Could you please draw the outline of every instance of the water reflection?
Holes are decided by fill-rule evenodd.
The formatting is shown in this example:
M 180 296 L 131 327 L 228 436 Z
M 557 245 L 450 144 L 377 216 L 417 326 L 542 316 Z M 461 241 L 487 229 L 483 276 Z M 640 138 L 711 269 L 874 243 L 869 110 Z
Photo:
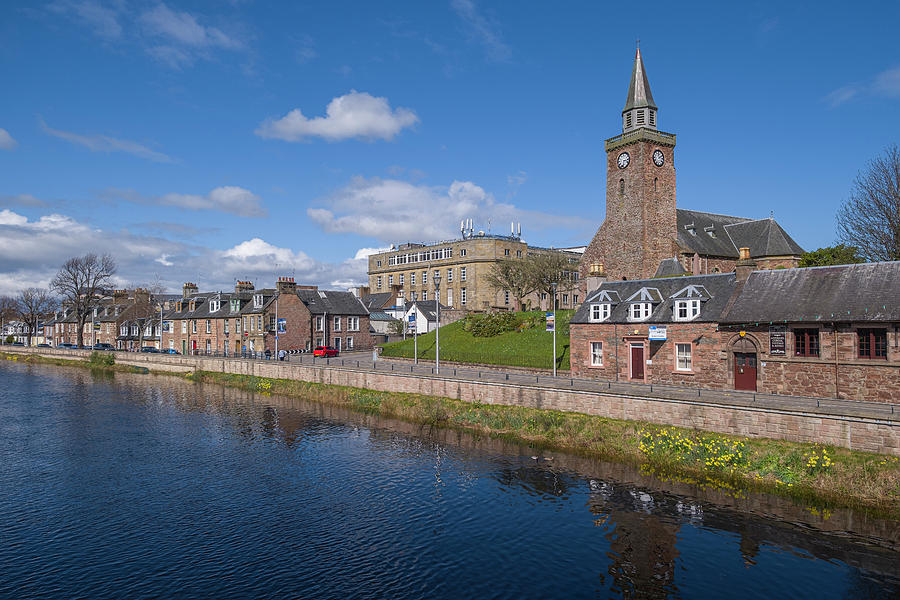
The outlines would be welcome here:
M 203 597 L 315 596 L 322 597 L 627 597 L 804 596 L 815 586 L 826 597 L 891 597 L 900 593 L 900 526 L 848 510 L 824 514 L 779 498 L 669 480 L 625 465 L 536 450 L 502 440 L 351 412 L 334 406 L 149 375 L 102 375 L 78 369 L 1 365 L 8 393 L 0 399 L 0 489 L 11 490 L 0 502 L 0 538 L 11 541 L 0 549 L 0 597 L 14 588 L 35 595 L 54 584 L 59 596 L 131 597 L 176 595 Z

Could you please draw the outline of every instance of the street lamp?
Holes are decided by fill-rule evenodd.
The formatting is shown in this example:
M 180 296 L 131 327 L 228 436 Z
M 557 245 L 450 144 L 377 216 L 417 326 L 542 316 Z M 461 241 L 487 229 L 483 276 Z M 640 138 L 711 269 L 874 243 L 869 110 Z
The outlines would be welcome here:
M 553 355 L 552 359 L 553 365 L 553 376 L 556 377 L 557 371 L 556 363 L 557 359 L 556 342 L 556 319 L 557 293 L 557 282 L 552 282 L 553 298 Z
M 435 369 L 435 373 L 439 375 L 439 341 L 440 319 L 440 286 L 441 278 L 439 271 L 435 271 L 432 278 L 435 286 L 436 307 L 436 350 Z

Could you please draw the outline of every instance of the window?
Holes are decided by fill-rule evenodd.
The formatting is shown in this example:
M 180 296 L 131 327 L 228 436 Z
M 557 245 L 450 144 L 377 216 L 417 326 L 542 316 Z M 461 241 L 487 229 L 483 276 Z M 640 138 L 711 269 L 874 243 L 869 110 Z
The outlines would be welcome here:
M 341 331 L 341 318 L 340 316 L 337 316 L 333 317 L 333 331 Z
M 416 273 L 414 272 L 413 271 L 410 275 L 410 285 L 412 286 L 416 285 Z
M 247 319 L 248 319 L 245 315 L 243 318 L 243 330 L 245 334 L 248 330 L 248 326 Z
M 632 112 L 628 112 L 626 116 L 626 120 L 625 127 L 629 129 L 632 125 Z
M 127 327 L 124 323 L 120 328 L 120 335 L 124 335 L 123 336 L 127 335 Z
M 651 110 L 649 110 L 649 125 L 655 127 L 655 111 Z
M 181 323 L 181 332 L 182 334 L 186 334 L 187 332 L 187 321 L 182 320 Z
M 377 289 L 381 289 L 382 287 L 382 278 L 381 276 L 377 276 L 376 279 L 376 287 Z
M 509 305 L 509 297 L 510 295 L 508 290 L 505 290 L 504 293 L 504 303 L 505 305 Z
M 382 266 L 382 262 L 381 260 L 377 260 L 376 263 L 376 267 L 380 267 L 379 268 Z
M 217 312 L 220 308 L 221 304 L 220 300 L 211 300 L 209 304 L 210 304 L 210 309 L 209 307 L 210 312 Z
M 635 303 L 631 305 L 629 318 L 633 321 L 640 321 L 648 319 L 650 317 L 652 310 L 652 304 L 648 302 L 643 303 Z
M 447 305 L 452 307 L 453 305 L 453 289 L 448 287 L 447 292 Z M 439 297 L 436 297 L 436 300 L 439 301 Z
M 449 283 L 453 282 L 453 270 L 454 269 L 451 268 L 447 269 L 447 282 Z
M 389 285 L 393 285 L 393 281 L 394 277 L 393 275 L 389 275 L 388 278 L 388 283 Z
M 427 298 L 428 294 L 427 290 L 423 290 L 422 293 L 422 301 L 427 301 Z
M 212 340 L 208 339 L 206 341 L 206 352 L 207 354 L 211 354 L 211 341 Z
M 689 343 L 679 343 L 675 345 L 676 347 L 676 370 L 681 371 L 692 371 L 692 345 Z
M 460 301 L 461 305 L 466 305 L 467 299 L 467 295 L 466 288 L 461 288 L 460 291 Z
M 573 294 L 573 304 L 577 305 L 578 303 L 578 296 L 577 294 Z
M 197 322 L 196 320 L 192 320 L 191 323 L 191 332 L 194 334 L 198 333 L 197 332 Z
M 541 293 L 540 295 L 540 299 L 542 300 L 546 300 L 547 298 L 547 294 L 545 293 Z
M 467 279 L 467 268 L 465 267 L 461 267 L 460 270 L 460 280 L 462 281 L 466 281 Z
M 352 337 L 347 337 L 346 340 L 346 349 L 349 350 L 353 349 L 354 345 L 354 338 Z
M 428 271 L 423 271 L 421 275 L 421 277 L 422 285 L 427 285 L 428 279 Z
M 611 311 L 611 304 L 607 303 L 591 305 L 590 320 L 592 322 L 601 322 L 606 320 L 609 318 Z
M 321 316 L 317 316 L 316 319 L 316 331 L 323 331 L 324 323 L 324 318 Z M 316 345 L 320 345 L 322 344 L 318 344 Z
M 620 195 L 624 195 L 625 191 L 625 183 L 624 179 L 620 179 L 619 184 L 619 193 Z
M 859 358 L 866 358 L 873 359 L 880 358 L 887 359 L 887 329 L 858 329 L 858 336 Z
M 415 291 L 411 291 L 410 294 L 410 300 L 414 302 L 417 300 L 417 294 Z
M 645 113 L 643 109 L 637 111 L 636 120 L 636 124 L 639 125 L 644 125 L 645 121 Z
M 259 294 L 257 294 L 253 296 L 254 307 L 258 308 L 263 306 L 263 295 Z
M 794 329 L 794 347 L 796 356 L 813 357 L 818 357 L 820 354 L 818 329 L 808 328 L 810 329 Z
M 170 339 L 169 342 L 169 347 L 170 349 L 174 349 L 174 339 Z
M 567 294 L 563 294 L 563 305 L 568 305 L 569 299 L 569 295 Z
M 225 335 L 229 334 L 229 320 L 225 319 L 223 323 L 223 329 Z
M 241 328 L 240 326 L 240 322 L 241 324 L 240 318 L 236 318 L 234 321 L 234 326 L 236 333 L 240 333 Z
M 404 285 L 405 274 L 399 274 L 399 285 L 402 286 Z
M 467 250 L 465 249 L 460 249 L 459 254 L 461 257 L 465 257 L 467 254 Z
M 603 366 L 602 355 L 602 342 L 590 342 L 591 360 L 591 366 Z
M 205 323 L 206 327 L 206 333 L 209 334 L 211 333 L 211 322 L 208 318 Z
M 700 300 L 696 299 L 692 299 L 688 300 L 676 300 L 674 306 L 674 320 L 679 321 L 687 321 L 696 318 L 700 312 Z
M 257 316 L 257 330 L 259 331 L 263 331 L 263 319 L 262 315 L 258 315 L 260 316 Z
M 504 254 L 505 256 L 509 256 L 510 254 L 510 249 L 504 249 Z
M 347 319 L 347 327 L 348 331 L 359 331 L 359 317 L 349 316 Z M 352 339 L 351 337 L 347 340 Z

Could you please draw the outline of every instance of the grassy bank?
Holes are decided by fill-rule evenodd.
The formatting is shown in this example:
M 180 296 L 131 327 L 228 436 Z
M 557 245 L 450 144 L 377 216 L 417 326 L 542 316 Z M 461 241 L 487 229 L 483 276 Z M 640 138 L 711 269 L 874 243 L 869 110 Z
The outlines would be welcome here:
M 467 322 L 463 320 L 441 327 L 440 336 L 440 354 L 442 360 L 458 362 L 503 365 L 522 367 L 552 369 L 553 345 L 553 335 L 545 330 L 544 312 L 517 312 L 509 316 L 518 323 L 513 331 L 505 331 L 489 337 L 479 336 L 466 328 Z M 557 369 L 569 370 L 569 321 L 574 312 L 570 310 L 557 311 Z M 382 356 L 414 358 L 414 340 L 409 338 L 403 341 L 383 345 Z M 435 355 L 435 332 L 418 336 L 418 358 L 434 360 Z
M 658 474 L 727 489 L 735 488 L 774 493 L 826 508 L 846 507 L 867 510 L 892 519 L 900 519 L 900 459 L 839 448 L 764 439 L 744 438 L 564 412 L 482 404 L 411 394 L 382 392 L 288 380 L 219 373 L 198 372 L 188 376 L 192 380 L 226 385 L 256 392 L 283 394 L 340 405 L 362 412 L 374 413 L 403 420 L 501 437 L 539 447 L 641 465 Z
M 8 360 L 31 364 L 49 364 L 61 366 L 70 366 L 87 367 L 93 369 L 133 373 L 150 373 L 149 369 L 125 365 L 119 365 L 115 363 L 115 355 L 103 352 L 94 352 L 86 359 L 79 358 L 65 359 L 54 357 L 47 357 L 35 354 L 4 353 L 0 351 L 0 360 Z

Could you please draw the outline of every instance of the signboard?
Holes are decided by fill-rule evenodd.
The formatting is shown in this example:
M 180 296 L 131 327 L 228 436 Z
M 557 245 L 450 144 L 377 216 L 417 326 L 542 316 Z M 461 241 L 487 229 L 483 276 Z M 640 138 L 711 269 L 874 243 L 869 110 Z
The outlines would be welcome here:
M 780 325 L 776 325 L 769 328 L 769 355 L 786 355 L 786 326 Z
M 96 321 L 93 323 L 94 331 L 98 332 L 101 331 L 101 323 Z
M 166 333 L 172 332 L 171 331 L 171 321 L 163 321 L 162 327 L 162 331 Z
M 414 323 L 416 320 L 416 315 L 415 313 L 411 313 L 408 318 L 408 319 L 410 323 Z
M 549 311 L 546 315 L 546 332 L 550 332 L 554 331 L 555 327 L 555 314 Z
M 654 340 L 663 341 L 667 340 L 667 326 L 657 326 L 651 325 L 649 328 L 648 340 Z
M 286 333 L 286 319 L 282 318 L 279 318 L 277 324 L 277 333 L 279 334 Z M 277 340 L 277 335 L 276 338 Z

